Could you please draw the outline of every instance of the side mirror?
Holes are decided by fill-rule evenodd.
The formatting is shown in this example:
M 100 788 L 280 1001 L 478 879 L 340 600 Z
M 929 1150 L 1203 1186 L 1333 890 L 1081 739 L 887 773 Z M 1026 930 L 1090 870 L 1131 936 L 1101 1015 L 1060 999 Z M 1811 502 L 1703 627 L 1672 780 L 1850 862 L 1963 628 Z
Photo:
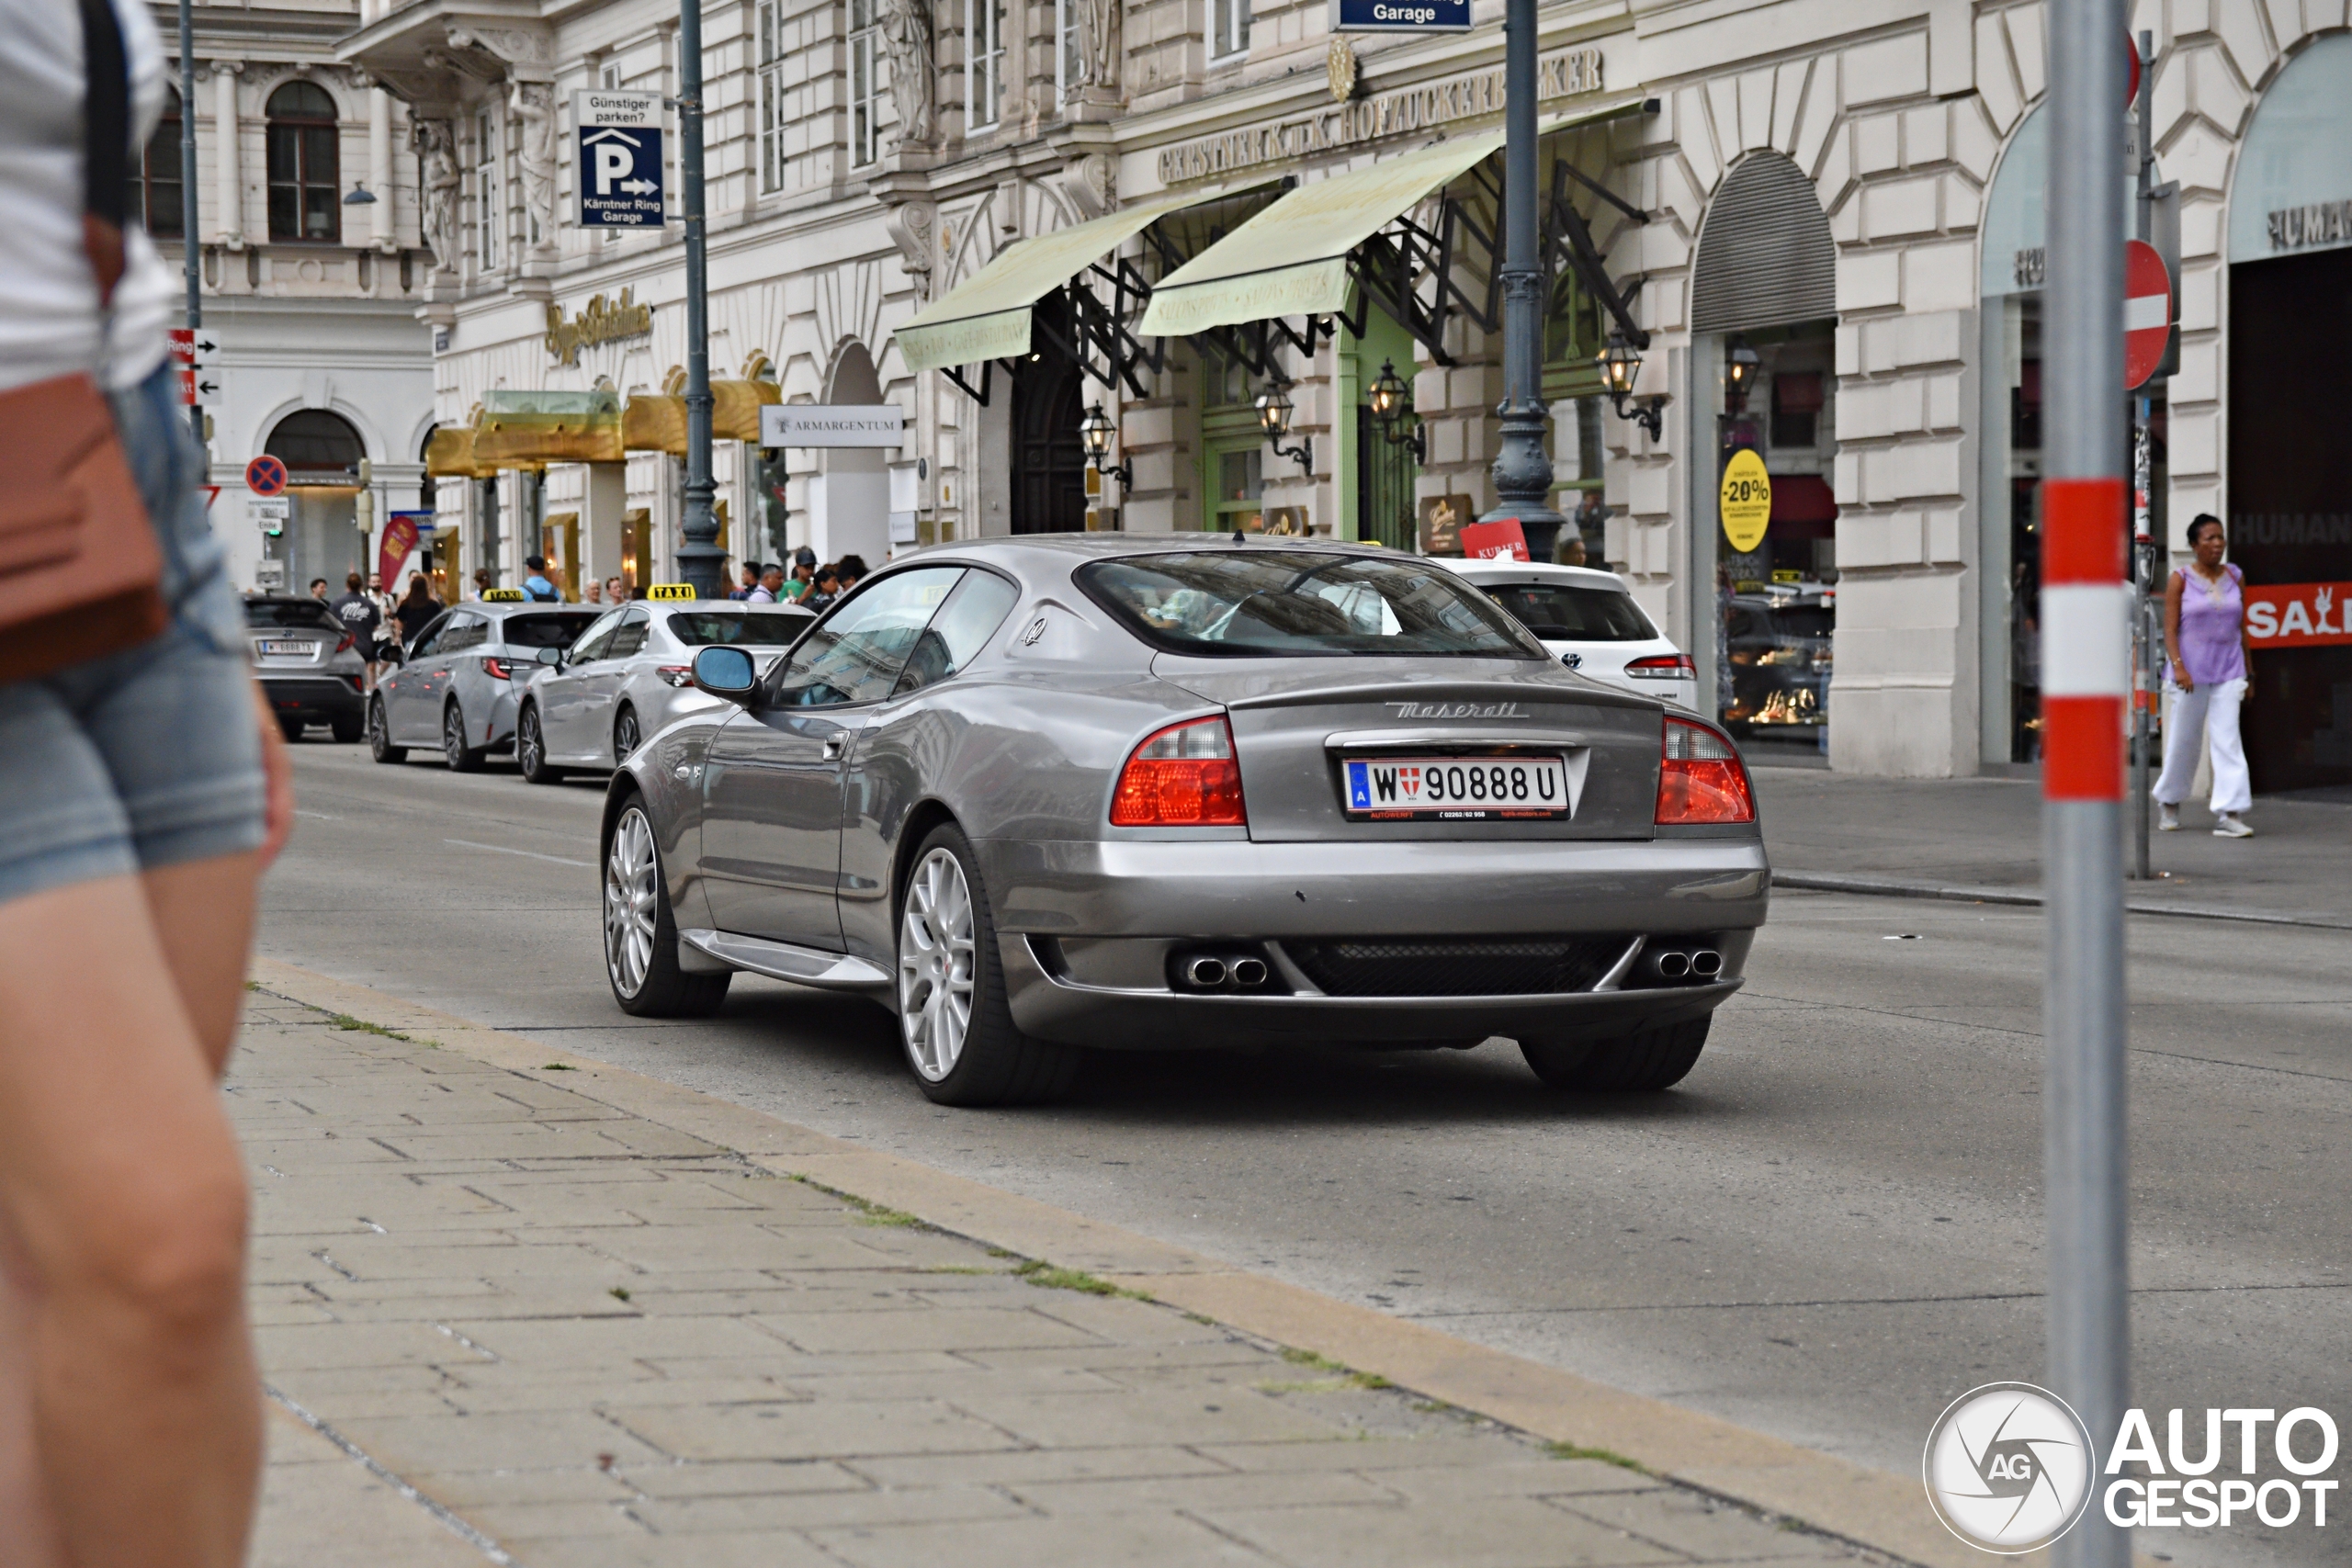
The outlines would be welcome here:
M 550 666 L 560 670 L 563 664 L 565 649 L 560 647 L 544 647 L 535 650 L 534 662 L 543 665 Z
M 702 692 L 730 701 L 748 704 L 757 688 L 757 671 L 751 654 L 740 647 L 720 645 L 701 648 L 693 660 L 691 677 L 693 684 Z

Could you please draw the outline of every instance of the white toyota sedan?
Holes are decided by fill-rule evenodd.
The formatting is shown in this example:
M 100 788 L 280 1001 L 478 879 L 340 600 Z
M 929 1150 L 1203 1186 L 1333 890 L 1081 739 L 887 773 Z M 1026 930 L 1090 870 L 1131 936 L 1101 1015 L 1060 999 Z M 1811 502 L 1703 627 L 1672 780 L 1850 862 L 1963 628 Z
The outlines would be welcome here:
M 1485 592 L 1532 632 L 1565 666 L 1600 682 L 1690 708 L 1696 704 L 1696 680 L 1693 660 L 1659 632 L 1620 577 L 1605 570 L 1507 559 L 1444 559 L 1442 563 Z

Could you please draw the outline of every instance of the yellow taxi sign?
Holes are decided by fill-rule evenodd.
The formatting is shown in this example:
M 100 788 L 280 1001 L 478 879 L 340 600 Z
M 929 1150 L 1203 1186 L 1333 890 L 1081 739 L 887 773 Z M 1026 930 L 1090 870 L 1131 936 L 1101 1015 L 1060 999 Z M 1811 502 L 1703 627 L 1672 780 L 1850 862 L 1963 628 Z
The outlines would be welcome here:
M 1749 448 L 1734 453 L 1724 468 L 1719 499 L 1723 528 L 1735 551 L 1744 554 L 1755 551 L 1765 538 L 1771 509 L 1771 481 L 1761 456 Z
M 523 602 L 527 597 L 522 590 L 514 588 L 493 588 L 483 591 L 482 601 L 488 603 L 503 603 Z
M 648 588 L 644 597 L 655 601 L 694 600 L 698 596 L 693 584 L 682 582 L 650 584 Z

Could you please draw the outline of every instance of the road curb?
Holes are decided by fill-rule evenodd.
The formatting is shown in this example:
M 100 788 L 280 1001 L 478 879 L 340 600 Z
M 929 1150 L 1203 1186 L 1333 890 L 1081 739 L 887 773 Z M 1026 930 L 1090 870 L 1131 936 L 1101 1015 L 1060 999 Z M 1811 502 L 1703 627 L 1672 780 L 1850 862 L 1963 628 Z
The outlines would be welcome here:
M 1776 870 L 1771 877 L 1774 888 L 2041 908 L 2045 901 L 2038 890 L 1905 882 L 1863 877 Z M 2235 909 L 2209 906 L 2177 906 L 2127 902 L 2126 913 L 2244 923 L 2280 925 L 2325 930 L 2352 930 L 2352 921 L 2273 911 Z
M 279 961 L 256 957 L 251 977 L 259 988 L 522 1074 L 562 1067 L 564 1087 L 645 1120 L 724 1146 L 766 1168 L 808 1179 L 1009 1252 L 1085 1271 L 1256 1337 L 1319 1354 L 1419 1393 L 1554 1441 L 1621 1455 L 1651 1472 L 1906 1562 L 1932 1568 L 1976 1568 L 1985 1561 L 1936 1522 L 1916 1477 L 1886 1472 L 1322 1294 L 896 1155 L 831 1136 L 718 1098 Z M 2037 1568 L 2046 1552 L 2009 1560 Z

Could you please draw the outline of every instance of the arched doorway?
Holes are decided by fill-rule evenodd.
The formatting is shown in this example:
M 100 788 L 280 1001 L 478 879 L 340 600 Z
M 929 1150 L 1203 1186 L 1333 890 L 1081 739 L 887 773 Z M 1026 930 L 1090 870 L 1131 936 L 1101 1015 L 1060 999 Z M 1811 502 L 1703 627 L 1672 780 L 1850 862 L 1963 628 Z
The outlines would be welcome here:
M 1837 244 L 1810 178 L 1788 157 L 1770 150 L 1751 153 L 1728 173 L 1711 202 L 1700 235 L 1692 284 L 1692 420 L 1715 426 L 1694 431 L 1693 449 L 1713 455 L 1693 479 L 1690 588 L 1702 697 L 1748 749 L 1827 751 L 1831 649 L 1837 597 L 1834 395 Z M 1722 527 L 1717 499 L 1724 465 L 1742 450 L 1760 456 L 1772 480 L 1772 505 L 1763 537 L 1740 549 Z
M 889 554 L 888 450 L 879 448 L 827 448 L 820 453 L 812 509 L 810 544 L 822 561 L 832 562 L 854 553 L 871 568 L 878 567 Z M 841 350 L 834 366 L 825 401 L 838 405 L 878 405 L 886 400 L 872 355 L 862 343 L 852 341 Z
M 285 536 L 264 544 L 267 557 L 286 562 L 287 592 L 302 593 L 313 579 L 325 578 L 331 593 L 342 592 L 346 572 L 368 570 L 369 539 L 356 528 L 359 463 L 365 456 L 364 442 L 349 422 L 330 411 L 313 409 L 292 412 L 277 422 L 264 443 L 263 453 L 284 463 L 288 472 L 290 506 Z
M 2346 220 L 2344 149 L 2352 131 L 2352 33 L 2322 37 L 2288 63 L 2266 91 L 2236 158 L 2228 218 L 2229 315 L 2227 520 L 2229 552 L 2252 588 L 2273 592 L 2249 597 L 2249 626 L 2260 637 L 2266 623 L 2276 631 L 2255 654 L 2256 701 L 2246 704 L 2241 722 L 2255 790 L 2266 793 L 2352 784 L 2352 638 L 2346 630 L 2352 597 L 2340 586 L 2352 579 L 2352 455 L 2340 432 L 2344 366 L 2352 360 L 2352 223 Z M 2180 552 L 2186 518 L 2175 517 L 2165 544 Z
M 1085 457 L 1078 428 L 1083 416 L 1081 374 L 1076 363 L 1048 348 L 1038 357 L 1018 362 L 1012 380 L 1012 532 L 1021 534 L 1083 531 L 1086 525 Z

